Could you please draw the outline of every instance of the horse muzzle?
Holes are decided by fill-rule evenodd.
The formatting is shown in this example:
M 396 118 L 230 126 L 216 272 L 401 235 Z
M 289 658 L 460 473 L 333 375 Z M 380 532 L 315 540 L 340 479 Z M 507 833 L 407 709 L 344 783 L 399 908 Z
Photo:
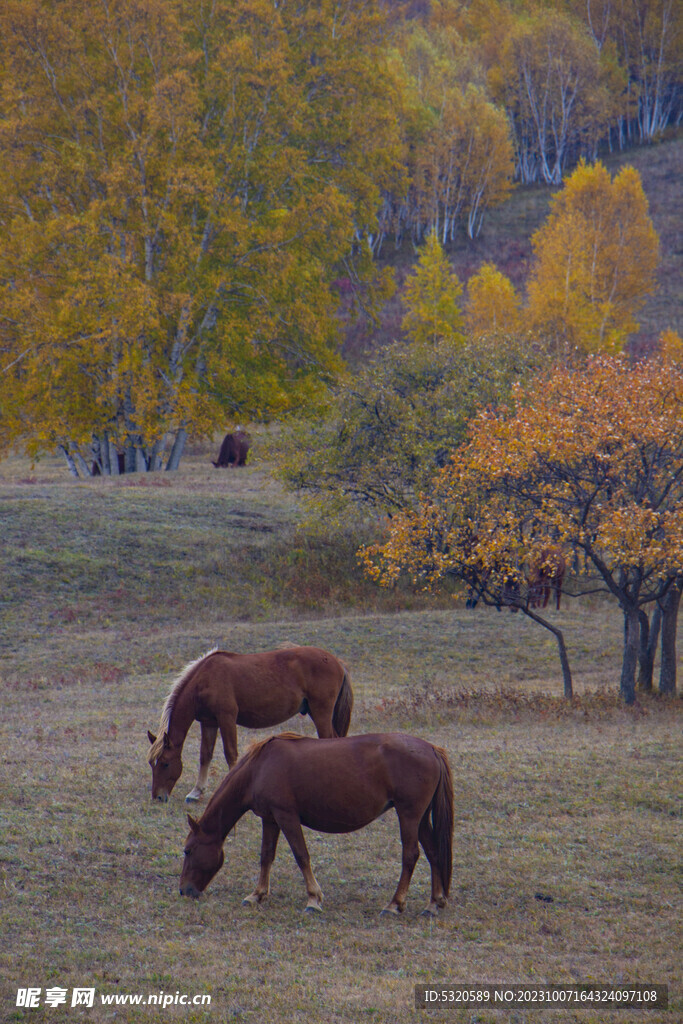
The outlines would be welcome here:
M 162 802 L 163 803 L 168 802 L 169 794 L 165 792 L 162 792 L 155 795 L 153 795 L 152 799 L 158 802 Z
M 196 899 L 201 895 L 199 890 L 195 886 L 190 883 L 183 885 L 181 885 L 179 891 L 180 895 Z

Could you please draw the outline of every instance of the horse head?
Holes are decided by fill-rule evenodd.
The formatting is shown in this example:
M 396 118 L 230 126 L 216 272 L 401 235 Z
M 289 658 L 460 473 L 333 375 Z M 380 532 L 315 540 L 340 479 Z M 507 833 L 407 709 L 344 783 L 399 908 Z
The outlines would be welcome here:
M 180 894 L 185 896 L 198 897 L 222 866 L 224 861 L 224 854 L 221 840 L 215 836 L 211 836 L 204 832 L 200 824 L 188 814 L 188 821 L 190 828 L 184 850 L 184 861 L 180 879 Z
M 181 748 L 172 744 L 166 731 L 159 740 L 155 735 L 148 731 L 148 736 L 152 749 L 150 753 L 149 762 L 152 768 L 152 799 L 166 802 L 182 772 Z

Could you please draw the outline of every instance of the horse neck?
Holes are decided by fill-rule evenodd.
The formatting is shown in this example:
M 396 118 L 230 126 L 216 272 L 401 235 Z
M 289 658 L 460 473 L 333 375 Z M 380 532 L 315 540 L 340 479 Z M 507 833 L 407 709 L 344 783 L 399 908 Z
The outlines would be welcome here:
M 218 834 L 222 843 L 237 822 L 251 806 L 248 796 L 251 773 L 248 766 L 243 765 L 232 769 L 211 798 L 201 821 L 201 825 L 204 832 L 210 835 Z
M 194 719 L 194 684 L 191 679 L 182 688 L 177 695 L 173 706 L 167 731 L 171 742 L 175 746 L 182 747 L 186 736 Z

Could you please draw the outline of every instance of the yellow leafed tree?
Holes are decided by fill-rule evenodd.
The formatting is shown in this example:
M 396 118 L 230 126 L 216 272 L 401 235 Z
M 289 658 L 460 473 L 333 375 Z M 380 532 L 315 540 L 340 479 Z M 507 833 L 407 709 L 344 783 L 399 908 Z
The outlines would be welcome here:
M 106 473 L 125 449 L 130 469 L 175 468 L 186 432 L 207 433 L 230 419 L 274 415 L 312 395 L 317 377 L 339 370 L 333 282 L 345 271 L 357 284 L 378 279 L 362 239 L 374 230 L 381 192 L 394 177 L 401 155 L 390 80 L 384 70 L 380 45 L 382 16 L 378 3 L 335 0 L 290 5 L 248 0 L 206 4 L 198 0 L 116 0 L 88 5 L 76 0 L 9 0 L 0 7 L 0 324 L 0 446 L 23 442 L 32 453 L 59 446 L 73 471 L 87 472 L 93 457 Z M 178 443 L 170 454 L 163 449 L 173 435 Z
M 514 335 L 518 333 L 522 324 L 521 301 L 511 281 L 491 263 L 485 262 L 470 279 L 467 286 L 466 323 L 470 334 L 474 339 L 486 336 Z
M 404 571 L 428 589 L 437 588 L 447 576 L 460 578 L 488 603 L 518 608 L 556 634 L 562 655 L 564 642 L 560 629 L 533 608 L 531 580 L 543 552 L 554 547 L 579 573 L 574 593 L 603 591 L 618 601 L 626 620 L 620 689 L 627 703 L 635 699 L 636 671 L 648 629 L 647 608 L 660 609 L 662 621 L 662 664 L 659 690 L 670 693 L 676 686 L 676 623 L 683 579 L 683 370 L 674 364 L 655 359 L 632 366 L 623 358 L 593 357 L 580 368 L 560 368 L 536 380 L 526 391 L 518 387 L 513 409 L 484 410 L 472 423 L 469 442 L 457 449 L 416 508 L 395 515 L 386 542 L 364 551 L 365 564 L 374 578 L 389 585 Z M 571 678 L 564 650 L 565 692 L 571 693 Z
M 601 163 L 590 166 L 582 161 L 553 199 L 548 219 L 532 238 L 535 260 L 528 288 L 528 319 L 530 327 L 554 349 L 562 353 L 618 352 L 638 326 L 635 317 L 648 295 L 654 291 L 659 257 L 658 238 L 648 212 L 648 204 L 638 172 L 630 166 L 622 168 L 613 179 Z
M 406 284 L 404 295 L 406 312 L 401 325 L 416 343 L 444 341 L 457 344 L 463 344 L 463 321 L 460 305 L 462 287 L 441 246 L 435 232 L 431 232 L 421 250 L 415 269 Z

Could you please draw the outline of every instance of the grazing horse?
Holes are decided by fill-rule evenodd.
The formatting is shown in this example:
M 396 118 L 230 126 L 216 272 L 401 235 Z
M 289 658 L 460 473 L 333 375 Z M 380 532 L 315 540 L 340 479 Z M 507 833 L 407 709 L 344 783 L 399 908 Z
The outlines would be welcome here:
M 346 736 L 354 700 L 346 667 L 332 653 L 313 647 L 292 646 L 263 653 L 241 654 L 215 650 L 187 666 L 172 688 L 163 706 L 158 736 L 147 732 L 151 746 L 148 759 L 152 769 L 152 798 L 166 801 L 182 772 L 182 746 L 192 722 L 198 720 L 201 727 L 200 763 L 197 784 L 186 797 L 187 802 L 199 800 L 204 790 L 218 729 L 221 733 L 225 758 L 231 769 L 238 759 L 236 725 L 259 730 L 281 723 L 298 713 L 310 716 L 320 738 Z
M 548 546 L 541 549 L 537 556 L 533 559 L 528 580 L 528 607 L 533 608 L 546 608 L 550 598 L 551 590 L 555 590 L 556 598 L 556 610 L 560 608 L 562 586 L 566 569 L 566 560 L 564 555 L 558 547 Z
M 242 466 L 246 464 L 247 455 L 250 447 L 250 436 L 244 431 L 239 428 L 233 433 L 228 433 L 223 440 L 217 461 L 213 462 L 214 467 L 219 468 L 227 467 L 231 465 Z
M 260 872 L 255 891 L 244 899 L 243 905 L 258 905 L 269 895 L 269 878 L 280 832 L 284 833 L 305 881 L 308 896 L 307 911 L 322 911 L 323 893 L 313 873 L 301 825 L 324 833 L 346 833 L 361 829 L 393 807 L 397 810 L 402 846 L 402 870 L 396 891 L 384 912 L 402 914 L 414 868 L 419 857 L 419 840 L 431 866 L 431 900 L 424 913 L 433 916 L 446 905 L 452 870 L 453 786 L 446 752 L 421 739 L 401 733 L 357 735 L 339 739 L 317 740 L 286 733 L 266 739 L 250 748 L 213 794 L 199 823 L 188 815 L 190 829 L 185 846 L 179 893 L 197 898 L 224 863 L 223 842 L 236 823 L 249 809 L 262 820 Z

